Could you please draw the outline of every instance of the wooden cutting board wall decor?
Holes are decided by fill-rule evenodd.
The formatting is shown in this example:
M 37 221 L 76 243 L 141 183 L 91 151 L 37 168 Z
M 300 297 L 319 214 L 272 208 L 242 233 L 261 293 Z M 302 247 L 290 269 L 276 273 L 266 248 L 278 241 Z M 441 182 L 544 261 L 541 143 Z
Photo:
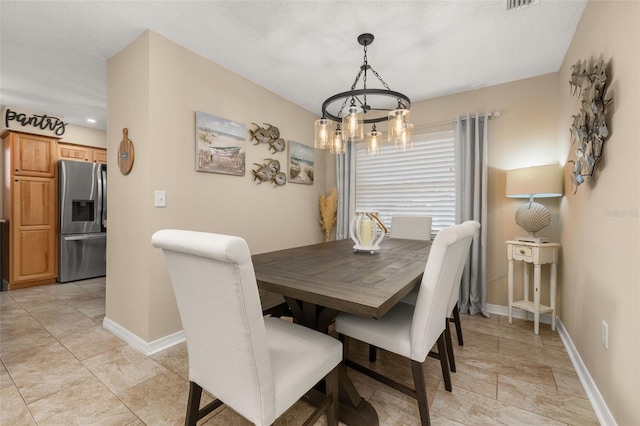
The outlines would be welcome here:
M 128 175 L 133 167 L 134 159 L 135 156 L 133 143 L 128 137 L 128 129 L 123 127 L 123 138 L 119 146 L 117 154 L 117 158 L 118 166 L 120 170 L 123 175 Z

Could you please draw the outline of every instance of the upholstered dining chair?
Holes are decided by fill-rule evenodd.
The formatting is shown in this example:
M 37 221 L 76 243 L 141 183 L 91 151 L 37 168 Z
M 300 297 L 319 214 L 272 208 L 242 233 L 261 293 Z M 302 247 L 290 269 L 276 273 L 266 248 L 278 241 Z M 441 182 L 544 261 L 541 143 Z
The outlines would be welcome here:
M 456 279 L 448 306 L 448 310 L 449 314 L 446 322 L 445 339 L 450 371 L 456 372 L 455 360 L 449 326 L 450 322 L 454 323 L 456 330 L 458 344 L 463 347 L 463 336 L 458 307 L 458 303 L 460 291 L 460 283 L 467 259 L 466 256 L 460 264 Z M 406 296 L 400 302 L 415 305 L 418 293 L 420 287 L 416 287 Z M 463 223 L 474 228 L 474 231 L 480 228 L 479 222 L 473 221 L 467 221 Z
M 427 241 L 431 241 L 432 221 L 432 217 L 426 216 L 393 215 L 391 221 L 390 238 L 410 239 Z M 377 358 L 377 348 L 371 344 L 369 347 L 369 360 L 374 363 Z M 418 286 L 412 292 L 404 297 L 414 304 L 417 297 Z
M 431 355 L 431 349 L 435 343 L 438 349 L 437 357 L 440 361 L 446 389 L 451 390 L 450 376 L 444 337 L 445 324 L 448 314 L 448 306 L 461 262 L 466 258 L 475 231 L 474 227 L 466 223 L 445 228 L 439 232 L 434 240 L 424 272 L 416 304 L 399 303 L 379 319 L 367 318 L 343 313 L 336 318 L 335 327 L 344 343 L 345 361 L 347 365 L 404 393 L 417 399 L 420 413 L 421 424 L 430 425 L 426 388 L 424 378 L 426 357 Z M 365 367 L 348 360 L 347 338 L 355 339 L 410 359 L 414 385 L 412 389 Z
M 259 294 L 249 249 L 245 240 L 239 237 L 182 230 L 166 230 L 157 231 L 152 237 L 152 245 L 163 250 L 184 329 L 188 352 L 190 388 L 185 425 L 192 425 L 224 403 L 255 425 L 270 425 L 316 384 L 325 378 L 327 397 L 308 419 L 312 424 L 326 412 L 329 425 L 337 425 L 338 364 L 342 361 L 342 345 L 338 340 L 305 327 L 272 317 L 264 318 L 261 308 Z M 199 410 L 202 388 L 218 398 Z
M 415 216 L 393 215 L 391 221 L 390 238 L 396 238 L 422 240 L 431 241 L 432 222 L 432 218 L 428 216 Z

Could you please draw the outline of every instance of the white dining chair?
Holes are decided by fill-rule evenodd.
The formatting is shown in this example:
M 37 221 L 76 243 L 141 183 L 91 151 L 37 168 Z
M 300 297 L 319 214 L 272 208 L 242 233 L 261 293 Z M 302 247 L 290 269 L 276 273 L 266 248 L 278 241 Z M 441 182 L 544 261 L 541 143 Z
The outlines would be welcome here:
M 476 227 L 467 224 L 462 224 L 445 228 L 439 232 L 434 240 L 424 272 L 415 306 L 410 304 L 399 303 L 379 319 L 367 318 L 343 313 L 336 318 L 335 327 L 345 345 L 345 364 L 402 392 L 417 399 L 422 425 L 430 425 L 426 388 L 424 378 L 426 357 L 430 355 L 438 357 L 440 361 L 446 389 L 451 391 L 451 385 L 444 333 L 446 321 L 448 317 L 448 306 L 461 262 L 466 259 Z M 347 359 L 347 338 L 355 339 L 410 359 L 414 385 L 413 389 Z M 430 349 L 437 343 L 438 353 L 434 354 Z
M 460 347 L 464 344 L 458 307 L 458 303 L 460 291 L 460 284 L 467 258 L 464 258 L 460 265 L 448 305 L 448 310 L 449 314 L 446 322 L 445 339 L 446 346 L 450 371 L 456 372 L 455 360 L 449 326 L 450 322 L 453 322 L 456 329 L 457 340 Z M 420 287 L 415 288 L 400 301 L 400 302 L 415 305 Z M 476 221 L 465 221 L 463 224 L 470 226 L 474 229 L 474 232 L 480 228 L 480 223 Z
M 185 425 L 192 425 L 224 403 L 249 421 L 257 425 L 270 425 L 319 382 L 325 379 L 327 396 L 310 417 L 311 425 L 326 412 L 328 425 L 337 425 L 338 393 L 338 365 L 342 360 L 342 344 L 336 339 L 308 328 L 273 317 L 264 318 L 261 308 L 259 294 L 249 248 L 245 240 L 238 237 L 182 230 L 167 230 L 157 231 L 152 237 L 152 245 L 163 250 L 180 314 L 188 350 L 190 390 Z M 202 388 L 218 399 L 199 410 Z
M 428 216 L 393 215 L 391 219 L 390 238 L 397 238 L 431 241 L 432 223 L 432 218 Z
M 432 223 L 432 217 L 427 216 L 393 215 L 391 219 L 390 238 L 410 239 L 427 241 L 431 241 Z M 405 298 L 410 303 L 414 304 L 417 297 L 418 287 L 415 287 Z M 369 360 L 374 363 L 377 358 L 377 348 L 371 344 L 369 347 Z

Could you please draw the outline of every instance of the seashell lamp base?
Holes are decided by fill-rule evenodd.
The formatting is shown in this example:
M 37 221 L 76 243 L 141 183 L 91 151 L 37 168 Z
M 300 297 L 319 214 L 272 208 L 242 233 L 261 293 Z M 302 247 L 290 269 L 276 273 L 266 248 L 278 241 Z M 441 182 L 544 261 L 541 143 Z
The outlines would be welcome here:
M 542 237 L 538 237 L 534 234 L 550 224 L 550 210 L 543 205 L 535 202 L 529 202 L 522 205 L 516 212 L 515 218 L 518 225 L 530 234 L 525 237 L 517 237 L 517 241 L 526 241 L 538 243 L 546 242 L 550 241 L 546 238 Z

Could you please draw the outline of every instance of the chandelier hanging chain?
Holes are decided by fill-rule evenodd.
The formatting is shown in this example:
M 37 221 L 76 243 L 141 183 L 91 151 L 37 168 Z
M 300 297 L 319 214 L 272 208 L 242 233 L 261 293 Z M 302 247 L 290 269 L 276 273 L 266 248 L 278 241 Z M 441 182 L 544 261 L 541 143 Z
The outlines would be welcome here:
M 351 87 L 351 91 L 355 90 L 360 79 L 362 76 L 363 82 L 363 90 L 366 91 L 367 87 L 367 71 L 370 70 L 387 91 L 391 91 L 390 87 L 373 67 L 368 64 L 367 48 L 368 44 L 364 43 L 363 48 L 364 52 L 363 63 Z M 355 94 L 351 99 L 351 105 L 354 106 L 354 99 L 357 100 L 360 106 L 364 107 L 365 114 L 367 110 L 367 95 L 365 91 L 362 102 Z M 338 117 L 341 117 L 347 102 L 346 98 L 339 112 Z M 398 98 L 398 106 L 404 106 L 400 98 Z
M 342 121 L 345 114 L 345 108 L 348 109 L 357 105 L 361 108 L 362 113 L 366 114 L 363 120 L 363 124 L 370 124 L 389 120 L 387 116 L 383 116 L 372 112 L 392 111 L 393 109 L 376 102 L 378 105 L 368 104 L 372 99 L 377 101 L 386 97 L 394 99 L 397 103 L 397 109 L 402 109 L 409 110 L 411 106 L 411 101 L 407 96 L 399 92 L 393 91 L 377 72 L 368 64 L 368 46 L 372 43 L 374 38 L 372 34 L 365 33 L 358 36 L 358 43 L 363 46 L 363 62 L 349 91 L 339 93 L 328 98 L 322 104 L 322 118 L 338 122 L 338 127 Z M 370 70 L 384 88 L 368 88 L 368 70 Z M 357 86 L 361 78 L 363 82 L 363 88 L 358 90 Z M 340 109 L 335 109 L 333 114 L 330 110 L 333 103 L 335 107 L 340 106 Z

